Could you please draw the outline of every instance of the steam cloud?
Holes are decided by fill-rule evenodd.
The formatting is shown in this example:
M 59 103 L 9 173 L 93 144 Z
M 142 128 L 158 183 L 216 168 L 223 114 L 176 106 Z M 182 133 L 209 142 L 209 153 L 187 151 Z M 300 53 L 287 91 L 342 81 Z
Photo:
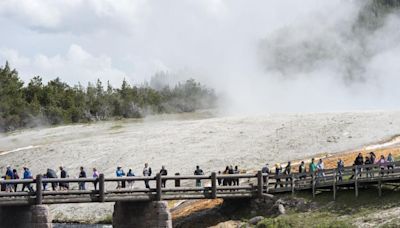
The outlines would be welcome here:
M 238 107 L 248 107 L 243 110 L 261 111 L 339 111 L 369 109 L 398 109 L 400 92 L 393 86 L 399 83 L 400 65 L 400 18 L 398 8 L 377 4 L 372 1 L 343 1 L 333 7 L 329 7 L 330 14 L 324 10 L 316 11 L 302 18 L 298 21 L 271 31 L 265 38 L 261 39 L 257 47 L 258 62 L 262 68 L 260 72 L 256 72 L 249 89 L 254 96 L 243 99 Z
M 11 66 L 16 67 L 25 81 L 39 74 L 47 81 L 58 76 L 70 84 L 77 84 L 79 79 L 84 86 L 87 81 L 94 81 L 98 76 L 104 82 L 108 80 L 116 86 L 125 78 L 132 83 L 140 83 L 151 78 L 157 72 L 165 72 L 181 80 L 193 78 L 210 87 L 214 87 L 221 97 L 221 109 L 229 113 L 337 111 L 377 109 L 398 109 L 400 93 L 398 88 L 400 67 L 400 25 L 399 0 L 293 0 L 271 1 L 260 0 L 248 1 L 239 0 L 169 1 L 98 1 L 57 1 L 43 2 L 39 5 L 28 2 L 5 1 L 0 4 L 0 23 L 10 34 L 4 37 L 0 46 L 0 64 L 9 59 Z

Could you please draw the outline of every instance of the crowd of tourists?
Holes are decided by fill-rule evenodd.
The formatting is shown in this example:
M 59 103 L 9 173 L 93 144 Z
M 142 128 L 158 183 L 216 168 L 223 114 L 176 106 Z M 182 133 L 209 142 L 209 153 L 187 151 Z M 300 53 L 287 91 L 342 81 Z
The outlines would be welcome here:
M 25 180 L 34 179 L 32 173 L 28 167 L 23 167 L 23 174 L 21 179 L 16 169 L 12 169 L 9 164 L 6 168 L 6 172 L 4 176 L 2 176 L 2 180 L 14 180 L 23 179 Z M 69 182 L 53 182 L 49 183 L 43 180 L 42 187 L 44 191 L 49 190 L 49 185 L 53 191 L 60 190 L 69 190 Z M 56 174 L 58 173 L 54 170 L 49 168 L 42 176 L 45 179 L 58 178 L 58 176 L 61 178 L 70 178 L 66 170 L 63 166 L 59 166 L 59 175 Z M 1 191 L 12 192 L 17 192 L 20 184 L 14 183 L 10 183 L 6 184 L 1 184 Z M 22 186 L 21 191 L 25 191 L 26 188 L 30 192 L 34 192 L 33 186 L 29 183 L 23 183 Z M 79 178 L 86 178 L 88 177 L 84 168 L 85 167 L 80 167 L 79 172 L 77 176 Z M 86 182 L 78 182 L 78 190 L 86 190 Z M 93 172 L 92 177 L 96 179 L 99 177 L 99 173 L 96 168 L 92 168 Z M 96 190 L 97 185 L 95 180 L 94 184 Z
M 57 178 L 61 178 L 61 179 L 70 177 L 66 169 L 62 166 L 60 166 L 58 175 L 55 170 L 49 168 L 42 176 L 44 179 L 42 189 L 45 191 L 49 190 L 58 191 L 64 191 L 70 189 L 70 185 L 69 181 L 53 182 L 46 182 L 46 179 Z M 32 173 L 28 167 L 23 167 L 23 175 L 21 179 L 17 170 L 8 165 L 6 168 L 6 172 L 2 179 L 5 180 L 34 179 Z M 30 192 L 34 192 L 34 190 L 31 183 L 23 183 L 21 189 L 18 188 L 20 184 L 14 183 L 1 184 L 1 191 L 11 192 L 24 191 L 26 189 Z M 80 167 L 79 172 L 76 178 L 91 178 L 95 181 L 89 181 L 93 183 L 94 189 L 97 190 L 98 186 L 98 179 L 100 176 L 100 174 L 96 167 L 92 169 L 92 175 L 88 176 L 86 171 L 84 167 Z M 115 173 L 117 178 L 128 177 L 134 177 L 135 175 L 132 169 L 129 169 L 127 173 L 123 170 L 122 166 L 117 166 Z M 117 182 L 116 189 L 125 189 L 123 188 L 133 189 L 135 181 L 133 180 L 122 180 Z M 153 173 L 151 167 L 149 167 L 148 163 L 145 163 L 143 169 L 142 176 L 147 177 L 151 177 Z M 78 183 L 78 190 L 85 190 L 87 189 L 85 180 Z M 197 165 L 193 175 L 204 175 L 203 170 Z M 160 168 L 159 174 L 163 176 L 167 176 L 168 172 L 164 165 Z M 149 179 L 144 180 L 144 185 L 146 188 L 150 188 Z M 161 183 L 161 187 L 165 188 L 167 179 L 162 179 Z M 201 180 L 197 178 L 196 182 L 196 186 L 201 186 Z
M 275 164 L 274 169 L 270 169 L 269 164 L 266 164 L 261 171 L 264 175 L 264 183 L 267 179 L 267 175 L 274 175 L 275 183 L 275 188 L 280 187 L 286 187 L 292 182 L 292 171 L 297 170 L 296 177 L 303 181 L 307 176 L 318 179 L 316 181 L 325 180 L 325 165 L 323 159 L 318 159 L 312 158 L 307 167 L 304 161 L 301 161 L 297 168 L 292 166 L 290 160 L 284 167 L 279 163 Z M 387 158 L 382 154 L 378 159 L 373 151 L 364 157 L 360 152 L 353 162 L 351 179 L 355 177 L 361 177 L 363 172 L 369 178 L 374 177 L 374 168 L 379 166 L 381 176 L 393 172 L 394 166 L 394 158 L 390 152 Z M 62 191 L 70 189 L 69 181 L 55 182 L 46 182 L 45 180 L 51 178 L 70 178 L 67 171 L 63 166 L 59 166 L 59 176 L 56 171 L 52 169 L 47 169 L 46 173 L 42 175 L 44 179 L 43 184 L 43 190 L 50 190 L 49 185 L 53 191 L 57 190 Z M 218 176 L 217 181 L 218 185 L 227 186 L 239 186 L 239 178 L 233 177 L 227 179 L 225 175 L 232 175 L 241 173 L 238 166 L 226 166 L 224 171 L 218 171 Z M 94 189 L 97 190 L 98 186 L 99 171 L 95 168 L 92 168 L 92 173 L 89 177 L 84 167 L 80 167 L 77 178 L 93 178 L 95 181 L 87 181 L 93 183 Z M 18 171 L 10 166 L 6 166 L 6 174 L 2 176 L 3 180 L 16 180 L 20 179 Z M 337 162 L 336 171 L 336 177 L 339 182 L 343 180 L 345 168 L 343 160 L 339 158 Z M 115 172 L 116 178 L 129 177 L 134 177 L 135 175 L 132 169 L 128 169 L 126 174 L 122 166 L 118 166 Z M 133 180 L 126 180 L 117 181 L 116 189 L 125 189 L 123 188 L 133 189 L 135 181 Z M 17 192 L 21 184 L 11 183 L 1 184 L 1 191 L 12 192 Z M 142 172 L 142 176 L 147 177 L 151 177 L 153 173 L 147 162 L 145 163 Z M 28 167 L 23 167 L 23 173 L 21 179 L 33 179 L 32 173 Z M 30 192 L 34 192 L 32 185 L 28 182 L 22 184 L 21 191 L 26 189 Z M 78 183 L 78 190 L 85 190 L 87 189 L 85 180 Z M 204 175 L 203 170 L 197 165 L 193 175 Z M 168 172 L 164 165 L 160 169 L 159 174 L 163 176 L 167 176 Z M 150 188 L 149 179 L 144 180 L 144 187 Z M 165 188 L 167 180 L 162 178 L 161 183 L 161 187 Z M 202 183 L 200 178 L 196 180 L 196 186 L 201 187 Z M 284 184 L 281 179 L 285 180 Z M 174 174 L 179 176 L 179 173 Z
M 361 178 L 364 171 L 366 178 L 374 178 L 374 167 L 378 166 L 380 170 L 379 172 L 382 177 L 386 174 L 393 173 L 395 159 L 391 153 L 389 153 L 387 158 L 382 154 L 378 160 L 374 152 L 370 152 L 368 156 L 363 157 L 362 153 L 358 154 L 353 163 L 352 176 L 351 174 L 350 179 L 352 179 L 356 176 Z M 306 179 L 307 175 L 311 177 L 316 177 L 317 181 L 321 180 L 325 180 L 325 166 L 324 162 L 322 158 L 317 161 L 313 157 L 307 168 L 305 162 L 301 161 L 298 167 L 297 172 L 298 170 L 297 177 L 301 180 Z M 274 174 L 275 184 L 275 188 L 284 186 L 282 183 L 281 178 L 284 177 L 286 181 L 285 184 L 286 188 L 292 179 L 291 174 L 293 169 L 290 160 L 284 168 L 283 168 L 279 162 L 275 164 L 274 170 L 270 169 L 268 162 L 262 169 L 262 173 L 270 175 Z M 343 181 L 344 170 L 345 166 L 344 162 L 340 157 L 337 162 L 336 169 L 336 177 L 338 181 Z M 268 179 L 264 176 L 264 182 Z

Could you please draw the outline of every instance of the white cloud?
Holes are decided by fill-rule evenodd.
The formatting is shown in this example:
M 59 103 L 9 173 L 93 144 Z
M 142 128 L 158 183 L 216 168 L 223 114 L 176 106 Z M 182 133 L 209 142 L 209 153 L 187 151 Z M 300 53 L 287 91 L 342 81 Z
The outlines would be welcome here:
M 58 7 L 52 5 L 50 1 L 26 1 L 22 2 L 17 0 L 5 0 L 0 2 L 0 15 L 2 15 L 16 21 L 18 23 L 26 25 L 31 27 L 35 27 L 54 28 L 58 26 L 61 20 L 61 13 Z
M 0 49 L 0 59 L 7 60 L 10 62 L 11 66 L 17 68 L 22 78 L 26 81 L 36 75 L 40 75 L 46 81 L 59 77 L 63 80 L 73 85 L 79 82 L 85 85 L 89 82 L 94 82 L 99 78 L 103 80 L 109 80 L 114 85 L 119 86 L 126 75 L 124 72 L 118 69 L 113 66 L 111 58 L 105 55 L 95 56 L 88 52 L 78 45 L 74 44 L 69 47 L 68 52 L 63 55 L 47 56 L 43 54 L 38 54 L 31 58 L 20 55 L 17 51 L 10 49 Z

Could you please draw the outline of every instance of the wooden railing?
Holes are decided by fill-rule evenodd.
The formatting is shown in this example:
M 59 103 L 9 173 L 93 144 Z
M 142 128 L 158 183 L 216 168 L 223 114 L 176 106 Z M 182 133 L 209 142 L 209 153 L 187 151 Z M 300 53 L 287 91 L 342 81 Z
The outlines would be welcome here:
M 342 187 L 353 188 L 357 198 L 359 185 L 377 185 L 380 197 L 382 184 L 390 182 L 400 182 L 400 163 L 386 163 L 382 172 L 379 165 L 369 165 L 345 167 L 339 173 L 337 169 L 327 169 L 322 172 L 310 173 L 293 173 L 289 175 L 278 175 L 263 173 L 259 171 L 255 174 L 238 174 L 218 175 L 214 172 L 209 175 L 171 176 L 163 176 L 159 174 L 153 177 L 119 177 L 107 178 L 102 174 L 97 178 L 43 178 L 40 174 L 34 179 L 1 180 L 0 184 L 12 187 L 16 185 L 31 185 L 36 189 L 32 192 L 0 192 L 0 205 L 58 204 L 67 203 L 109 202 L 124 201 L 151 201 L 187 199 L 246 198 L 264 197 L 269 194 L 274 194 L 288 192 L 293 194 L 297 191 L 311 190 L 314 197 L 318 189 L 325 189 L 332 190 L 334 199 L 336 199 L 337 189 Z M 77 190 L 73 189 L 50 191 L 43 191 L 43 184 L 51 185 L 62 183 L 85 183 L 89 190 Z M 132 189 L 128 188 L 116 189 L 118 182 L 134 182 L 136 187 Z M 218 180 L 224 180 L 239 182 L 239 185 L 218 185 Z M 151 188 L 137 187 L 143 186 L 145 181 L 149 182 Z M 195 181 L 201 181 L 201 186 L 195 186 Z M 394 165 L 393 169 L 388 170 L 387 165 Z M 162 187 L 163 181 L 167 181 L 167 187 Z M 94 183 L 98 187 L 94 191 Z
M 102 174 L 97 178 L 44 178 L 39 174 L 35 179 L 1 180 L 0 184 L 5 185 L 11 185 L 12 189 L 16 183 L 20 189 L 22 184 L 32 185 L 36 189 L 32 192 L 0 192 L 0 205 L 48 204 L 73 203 L 104 202 L 129 201 L 143 201 L 193 199 L 235 198 L 247 198 L 256 197 L 257 187 L 251 183 L 256 181 L 257 175 L 253 174 L 223 175 L 217 175 L 213 173 L 209 175 L 175 176 L 162 176 L 159 174 L 153 177 L 119 177 L 107 178 Z M 51 190 L 51 184 L 59 184 L 61 183 L 67 183 L 71 186 L 72 183 L 85 183 L 91 190 L 77 190 L 73 189 L 65 190 L 58 190 L 58 186 L 56 191 L 43 190 L 43 184 L 48 184 Z M 238 179 L 242 184 L 238 186 L 218 186 L 218 178 L 231 179 Z M 145 186 L 143 181 L 148 181 L 151 188 L 137 187 L 131 189 L 127 187 L 116 189 L 118 182 L 135 182 L 134 186 Z M 202 182 L 201 186 L 195 187 L 195 182 L 198 180 Z M 162 187 L 163 180 L 167 183 L 167 187 Z M 94 190 L 95 182 L 98 189 Z

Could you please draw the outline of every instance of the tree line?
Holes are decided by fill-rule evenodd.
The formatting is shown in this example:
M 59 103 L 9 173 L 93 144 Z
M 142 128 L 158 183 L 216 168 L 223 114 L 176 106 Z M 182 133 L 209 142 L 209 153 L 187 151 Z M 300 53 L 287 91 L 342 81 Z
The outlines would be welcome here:
M 20 78 L 16 69 L 11 69 L 7 61 L 4 67 L 0 67 L 0 131 L 4 132 L 26 127 L 34 127 L 39 125 L 48 124 L 52 125 L 74 123 L 84 123 L 99 120 L 105 120 L 113 118 L 140 118 L 148 114 L 190 112 L 200 109 L 214 108 L 217 98 L 214 91 L 191 79 L 173 86 L 166 85 L 156 89 L 146 84 L 138 86 L 131 85 L 124 79 L 120 88 L 114 88 L 108 81 L 105 86 L 99 79 L 94 83 L 90 83 L 85 87 L 79 84 L 71 86 L 57 78 L 45 84 L 40 76 L 33 77 L 26 86 Z

